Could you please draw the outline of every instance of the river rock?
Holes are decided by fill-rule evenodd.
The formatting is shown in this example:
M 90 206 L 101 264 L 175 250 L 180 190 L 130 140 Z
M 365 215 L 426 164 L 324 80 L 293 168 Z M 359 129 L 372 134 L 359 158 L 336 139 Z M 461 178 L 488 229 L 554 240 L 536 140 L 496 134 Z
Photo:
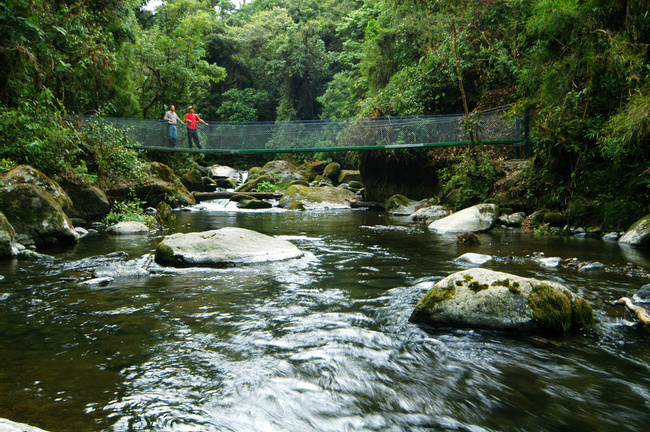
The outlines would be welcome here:
M 106 229 L 106 233 L 114 235 L 132 235 L 149 234 L 149 228 L 143 223 L 135 221 L 124 221 L 110 226 Z
M 396 216 L 410 216 L 418 210 L 428 205 L 427 200 L 415 201 L 410 199 L 404 195 L 396 194 L 389 198 L 386 204 L 386 212 L 391 215 Z
M 429 224 L 435 221 L 450 215 L 451 213 L 449 209 L 444 206 L 438 205 L 434 205 L 419 209 L 409 216 L 410 219 L 417 222 L 421 222 Z
M 0 205 L 7 219 L 15 231 L 15 240 L 27 245 L 34 244 L 41 246 L 49 246 L 57 244 L 73 244 L 77 242 L 79 236 L 57 200 L 46 190 L 30 184 L 22 183 L 0 188 Z
M 232 227 L 227 227 L 216 230 L 194 233 L 179 233 L 168 236 L 157 246 L 155 253 L 155 261 L 161 265 L 169 265 L 177 267 L 191 267 L 195 266 L 214 267 L 228 267 L 240 265 L 279 261 L 300 257 L 304 254 L 294 245 L 290 242 L 245 229 Z
M 498 208 L 495 204 L 480 204 L 465 209 L 433 222 L 429 225 L 429 229 L 439 233 L 452 233 L 475 232 L 485 231 L 491 228 L 496 223 Z
M 193 169 L 184 174 L 180 179 L 184 186 L 190 191 L 195 192 L 193 191 L 201 192 L 205 191 L 205 186 L 203 178 L 200 171 L 197 169 Z
M 44 430 L 36 427 L 26 425 L 28 424 L 14 422 L 7 419 L 0 418 L 0 432 L 48 432 Z
M 73 203 L 72 207 L 67 213 L 70 218 L 79 218 L 88 221 L 92 221 L 101 219 L 107 215 L 110 211 L 111 207 L 110 201 L 105 193 L 95 186 L 90 185 L 64 184 L 62 186 L 71 198 Z
M 549 257 L 547 258 L 539 258 L 538 261 L 541 265 L 545 267 L 554 268 L 560 266 L 564 260 L 560 257 Z
M 220 165 L 216 164 L 211 166 L 208 168 L 209 176 L 214 179 L 230 179 L 230 178 L 239 180 L 240 176 L 239 172 L 233 168 L 228 166 Z
M 361 185 L 359 188 L 362 187 L 361 177 L 359 170 L 348 170 L 342 169 L 338 179 L 338 183 L 342 184 L 343 183 L 350 184 L 351 187 L 357 188 L 356 186 L 352 186 L 357 184 Z
M 622 244 L 639 247 L 642 247 L 650 245 L 650 215 L 648 215 L 633 224 L 628 231 L 617 241 Z
M 279 202 L 280 207 L 288 209 L 300 209 L 300 210 L 317 208 L 321 209 L 326 208 L 350 208 L 350 204 L 355 198 L 355 194 L 349 190 L 328 186 L 316 188 L 308 187 L 301 185 L 293 185 L 288 188 L 286 192 Z
M 563 285 L 552 281 L 545 281 L 479 268 L 475 268 L 455 273 L 436 283 L 418 303 L 411 317 L 412 322 L 424 323 L 437 327 L 449 327 L 474 328 L 526 332 L 546 332 L 563 334 L 572 329 L 578 329 L 594 323 L 593 311 L 590 305 L 581 297 L 574 294 Z
M 324 178 L 328 178 L 332 183 L 333 185 L 337 185 L 339 182 L 339 178 L 341 175 L 341 167 L 339 163 L 335 162 L 330 162 L 325 168 L 323 174 L 322 174 Z
M 507 215 L 505 214 L 499 217 L 499 222 L 504 225 L 510 227 L 521 227 L 524 223 L 526 221 L 526 217 L 525 213 L 521 212 L 518 212 Z
M 483 254 L 473 253 L 465 253 L 459 257 L 454 260 L 454 262 L 467 265 L 468 264 L 474 266 L 479 266 L 488 262 L 494 258 L 492 256 Z
M 641 287 L 633 296 L 633 301 L 636 303 L 650 303 L 650 284 L 646 284 Z
M 93 272 L 93 277 L 98 278 L 102 278 L 109 277 L 115 279 L 133 279 L 147 277 L 149 276 L 149 272 L 145 268 L 135 265 L 127 265 L 123 264 L 111 264 L 97 268 Z
M 59 184 L 31 166 L 25 165 L 20 165 L 0 176 L 0 187 L 22 184 L 29 184 L 37 188 L 47 191 L 59 205 L 66 214 L 69 211 L 73 204 L 72 200 Z
M 0 258 L 11 256 L 17 252 L 14 247 L 13 244 L 15 233 L 13 228 L 6 218 L 4 214 L 0 211 Z

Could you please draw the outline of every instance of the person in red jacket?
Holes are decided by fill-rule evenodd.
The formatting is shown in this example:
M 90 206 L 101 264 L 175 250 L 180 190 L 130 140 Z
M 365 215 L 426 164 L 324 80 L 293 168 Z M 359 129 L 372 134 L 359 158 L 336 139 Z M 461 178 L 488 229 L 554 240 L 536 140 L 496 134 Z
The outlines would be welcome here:
M 207 126 L 209 125 L 199 117 L 199 115 L 195 114 L 192 106 L 188 106 L 188 112 L 185 116 L 185 120 L 187 123 L 188 148 L 192 148 L 192 141 L 193 139 L 198 149 L 202 149 L 202 146 L 200 144 L 199 138 L 197 130 L 197 122 L 200 122 Z

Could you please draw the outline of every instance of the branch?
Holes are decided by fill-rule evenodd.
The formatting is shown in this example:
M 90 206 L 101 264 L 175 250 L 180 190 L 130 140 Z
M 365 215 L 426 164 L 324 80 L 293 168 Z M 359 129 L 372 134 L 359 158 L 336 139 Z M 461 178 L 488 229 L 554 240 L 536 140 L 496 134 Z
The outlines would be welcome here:
M 614 302 L 615 305 L 621 304 L 626 306 L 636 317 L 640 322 L 647 326 L 650 326 L 650 316 L 643 307 L 635 305 L 628 297 L 623 297 Z

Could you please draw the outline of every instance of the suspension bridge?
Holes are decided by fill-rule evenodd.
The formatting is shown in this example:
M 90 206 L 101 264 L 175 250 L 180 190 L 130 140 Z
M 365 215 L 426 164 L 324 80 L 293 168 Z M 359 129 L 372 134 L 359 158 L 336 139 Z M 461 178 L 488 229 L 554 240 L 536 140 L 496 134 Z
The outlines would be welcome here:
M 528 120 L 526 115 L 513 118 L 505 116 L 506 111 L 502 108 L 472 113 L 470 121 L 462 114 L 422 116 L 358 118 L 350 119 L 304 121 L 250 122 L 208 122 L 208 127 L 199 123 L 198 132 L 202 149 L 189 147 L 184 125 L 178 124 L 178 138 L 174 147 L 170 144 L 167 131 L 167 123 L 161 120 L 150 120 L 115 118 L 104 118 L 104 120 L 123 130 L 135 144 L 131 148 L 172 152 L 239 154 L 350 151 L 428 147 L 460 146 L 479 141 L 483 144 L 500 144 L 511 145 L 527 154 Z M 469 137 L 471 128 L 473 137 Z

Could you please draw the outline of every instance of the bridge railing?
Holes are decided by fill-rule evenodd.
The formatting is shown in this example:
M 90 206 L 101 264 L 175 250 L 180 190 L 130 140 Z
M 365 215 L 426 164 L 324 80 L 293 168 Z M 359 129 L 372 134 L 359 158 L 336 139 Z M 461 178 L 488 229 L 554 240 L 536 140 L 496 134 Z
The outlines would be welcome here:
M 176 146 L 172 147 L 168 139 L 167 123 L 161 120 L 150 120 L 115 118 L 105 118 L 104 120 L 124 130 L 131 139 L 138 143 L 134 148 L 154 150 L 215 153 L 309 152 L 363 150 L 464 145 L 470 144 L 470 135 L 463 125 L 464 115 L 446 115 L 397 117 L 383 117 L 329 120 L 261 122 L 208 122 L 208 127 L 199 123 L 198 132 L 203 149 L 189 148 L 185 128 L 179 124 Z M 513 119 L 505 119 L 503 108 L 473 114 L 472 122 L 475 138 L 486 144 L 511 144 L 522 146 L 527 143 L 527 119 L 523 116 Z

